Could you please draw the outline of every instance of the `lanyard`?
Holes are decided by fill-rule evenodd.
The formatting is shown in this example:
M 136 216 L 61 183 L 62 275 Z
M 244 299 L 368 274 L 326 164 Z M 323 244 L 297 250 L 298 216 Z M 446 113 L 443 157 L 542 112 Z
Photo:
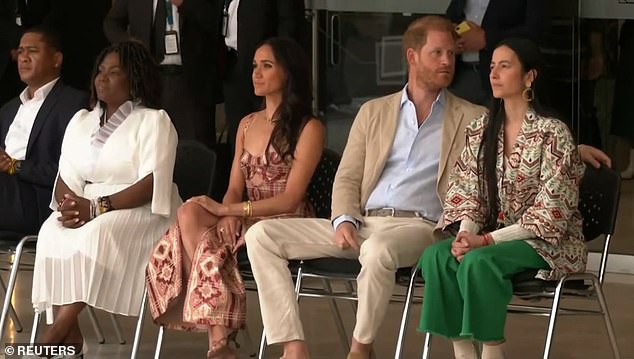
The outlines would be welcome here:
M 227 15 L 228 13 L 229 6 L 232 0 L 224 0 L 224 14 Z
M 160 1 L 165 1 L 166 13 L 166 17 L 167 23 L 169 26 L 170 30 L 172 30 L 174 21 L 173 16 L 173 12 L 172 5 L 171 1 L 167 0 L 157 0 Z

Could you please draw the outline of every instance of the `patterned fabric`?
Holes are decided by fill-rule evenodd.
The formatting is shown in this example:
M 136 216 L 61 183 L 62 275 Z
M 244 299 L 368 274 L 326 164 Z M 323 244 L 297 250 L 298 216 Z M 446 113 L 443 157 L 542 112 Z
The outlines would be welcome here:
M 174 223 L 155 248 L 150 258 L 146 275 L 152 317 L 155 321 L 173 329 L 192 331 L 206 331 L 211 325 L 220 325 L 232 328 L 241 328 L 244 324 L 246 312 L 246 296 L 244 286 L 239 273 L 236 259 L 232 252 L 234 243 L 227 243 L 216 236 L 216 225 L 209 228 L 202 237 L 192 260 L 192 268 L 189 276 L 182 275 L 183 252 L 180 229 L 178 223 Z M 240 160 L 240 167 L 246 182 L 248 197 L 252 202 L 273 197 L 284 192 L 291 167 L 270 146 L 265 156 L 258 157 L 244 151 Z M 302 202 L 295 212 L 274 217 L 313 217 L 313 212 L 308 203 Z M 242 228 L 243 234 L 252 224 L 264 218 L 244 218 Z
M 529 109 L 510 155 L 504 161 L 504 130 L 500 131 L 498 138 L 497 173 L 498 185 L 498 205 L 503 215 L 498 219 L 504 227 L 515 223 L 535 234 L 535 239 L 526 240 L 550 266 L 552 270 L 540 270 L 536 277 L 545 280 L 556 280 L 565 274 L 585 271 L 587 257 L 587 249 L 583 240 L 581 215 L 577 209 L 580 182 L 585 169 L 571 135 L 565 124 L 555 119 L 538 116 Z M 443 223 L 445 227 L 465 219 L 470 219 L 482 229 L 485 219 L 485 211 L 479 197 L 477 156 L 488 115 L 483 115 L 472 122 L 466 129 L 466 146 L 452 173 L 445 202 Z

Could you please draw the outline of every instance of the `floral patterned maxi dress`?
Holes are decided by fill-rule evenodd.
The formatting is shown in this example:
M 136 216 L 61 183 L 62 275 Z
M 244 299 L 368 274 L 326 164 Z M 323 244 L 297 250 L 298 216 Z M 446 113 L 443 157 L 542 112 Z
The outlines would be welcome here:
M 178 222 L 175 222 L 155 247 L 150 258 L 146 275 L 151 313 L 154 320 L 171 329 L 198 331 L 206 330 L 213 325 L 221 325 L 231 328 L 239 328 L 243 326 L 246 314 L 246 296 L 244 286 L 239 273 L 236 257 L 232 253 L 233 243 L 227 243 L 216 235 L 216 225 L 212 226 L 204 233 L 192 259 L 191 273 L 186 277 L 183 276 L 183 250 Z M 248 196 L 252 202 L 272 197 L 284 192 L 291 165 L 284 162 L 277 152 L 270 145 L 265 156 L 255 156 L 244 150 L 240 160 L 241 170 L 245 179 Z M 313 213 L 308 203 L 303 201 L 294 212 L 274 217 L 312 217 Z M 243 233 L 250 226 L 262 218 L 244 218 L 243 223 Z

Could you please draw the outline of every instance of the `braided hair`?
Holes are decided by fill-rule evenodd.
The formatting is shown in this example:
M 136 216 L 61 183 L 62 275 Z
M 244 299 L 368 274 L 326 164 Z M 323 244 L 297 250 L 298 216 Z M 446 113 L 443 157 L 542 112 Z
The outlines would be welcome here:
M 125 41 L 110 45 L 103 50 L 98 56 L 94 66 L 91 78 L 91 107 L 95 107 L 98 102 L 96 90 L 94 85 L 95 79 L 99 71 L 99 66 L 107 55 L 111 53 L 117 53 L 119 56 L 120 67 L 127 74 L 130 87 L 130 98 L 134 101 L 138 101 L 145 107 L 158 109 L 160 105 L 161 83 L 159 73 L 158 66 L 152 56 L 142 43 L 135 41 Z

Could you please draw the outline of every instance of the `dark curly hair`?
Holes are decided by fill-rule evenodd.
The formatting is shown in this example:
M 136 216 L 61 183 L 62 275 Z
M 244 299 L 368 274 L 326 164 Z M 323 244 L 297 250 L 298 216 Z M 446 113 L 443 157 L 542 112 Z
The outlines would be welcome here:
M 310 74 L 310 63 L 307 55 L 303 48 L 295 41 L 289 38 L 281 37 L 273 37 L 264 41 L 259 47 L 267 45 L 271 48 L 276 61 L 282 68 L 286 75 L 286 82 L 283 88 L 282 101 L 272 117 L 277 120 L 269 141 L 269 146 L 273 146 L 275 150 L 286 161 L 294 160 L 294 153 L 300 133 L 307 121 L 314 117 L 311 107 L 312 93 Z
M 130 86 L 130 96 L 132 100 L 138 101 L 146 107 L 158 109 L 160 106 L 161 83 L 158 66 L 152 56 L 142 43 L 135 41 L 125 41 L 110 45 L 103 50 L 96 59 L 91 78 L 91 107 L 95 107 L 99 100 L 98 100 L 94 84 L 97 75 L 99 71 L 99 66 L 107 55 L 111 53 L 117 53 L 119 56 L 120 66 L 123 70 L 127 74 Z

